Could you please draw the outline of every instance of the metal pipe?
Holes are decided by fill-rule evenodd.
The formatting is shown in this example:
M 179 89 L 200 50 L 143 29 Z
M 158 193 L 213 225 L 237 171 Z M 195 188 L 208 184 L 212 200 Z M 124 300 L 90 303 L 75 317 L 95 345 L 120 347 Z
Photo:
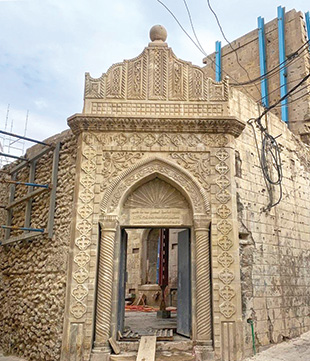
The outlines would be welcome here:
M 0 156 L 3 156 L 12 158 L 25 161 L 29 161 L 28 160 L 27 158 L 15 156 L 13 155 L 0 152 Z
M 221 43 L 220 41 L 216 41 L 215 65 L 216 67 L 215 72 L 216 77 L 216 81 L 219 82 L 222 80 L 221 67 Z
M 15 137 L 21 139 L 25 140 L 39 144 L 47 146 L 52 146 L 49 144 L 44 142 L 38 141 L 34 139 L 22 136 L 20 136 L 16 134 L 0 130 L 0 133 L 3 134 Z
M 258 17 L 258 25 L 259 45 L 259 49 L 260 71 L 260 76 L 262 77 L 261 82 L 261 89 L 262 105 L 266 108 L 268 108 L 269 104 L 268 95 L 268 88 L 267 77 L 263 75 L 267 73 L 266 58 L 265 34 L 264 23 L 264 18 L 260 17 Z
M 278 12 L 278 32 L 279 54 L 279 63 L 283 65 L 286 59 L 285 48 L 285 8 L 280 6 L 277 8 Z M 287 94 L 287 70 L 285 65 L 280 68 L 280 90 L 281 98 Z M 286 96 L 281 102 L 281 110 L 282 120 L 288 124 L 288 100 Z
M 254 323 L 252 319 L 248 319 L 247 322 L 248 323 L 251 325 L 252 340 L 252 344 L 253 350 L 254 355 L 256 355 L 256 349 L 255 340 L 254 327 Z
M 2 179 L 1 181 L 0 179 L 0 183 L 4 183 L 17 184 L 22 185 L 35 187 L 46 188 L 46 189 L 50 188 L 50 185 L 47 184 L 47 185 L 38 184 L 34 183 L 24 182 L 9 180 Z
M 310 15 L 309 11 L 305 13 L 305 19 L 307 31 L 308 37 L 308 41 L 310 41 Z M 310 43 L 309 45 L 309 53 L 310 51 Z
M 17 230 L 28 231 L 39 232 L 43 233 L 44 231 L 44 229 L 30 228 L 26 227 L 12 226 L 1 225 L 0 227 L 4 229 L 10 229 Z

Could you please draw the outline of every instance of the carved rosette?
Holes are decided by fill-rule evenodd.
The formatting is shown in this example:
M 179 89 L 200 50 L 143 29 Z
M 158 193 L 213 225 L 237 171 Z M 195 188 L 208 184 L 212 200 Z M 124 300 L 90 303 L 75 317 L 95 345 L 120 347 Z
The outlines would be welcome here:
M 216 197 L 220 204 L 217 209 L 217 214 L 220 219 L 217 224 L 217 229 L 219 234 L 219 238 L 217 244 L 220 250 L 217 260 L 222 269 L 219 274 L 219 278 L 222 284 L 219 289 L 220 303 L 219 308 L 220 312 L 225 318 L 229 319 L 235 314 L 236 310 L 234 303 L 232 301 L 236 294 L 231 284 L 234 278 L 234 274 L 230 268 L 234 262 L 234 258 L 230 253 L 231 248 L 233 247 L 232 232 L 233 227 L 231 217 L 232 212 L 228 204 L 231 198 L 229 187 L 230 183 L 229 179 L 226 175 L 230 170 L 227 162 L 229 159 L 229 153 L 223 148 L 222 148 L 216 152 L 215 155 L 219 162 L 216 164 L 215 168 L 217 175 L 216 182 L 218 189 Z
M 92 219 L 93 209 L 94 190 L 96 163 L 96 152 L 94 148 L 86 144 L 83 144 L 81 164 L 80 183 L 80 188 L 78 197 L 77 214 L 77 221 L 76 226 L 77 232 L 75 242 L 75 246 L 73 262 L 74 262 L 73 281 L 75 283 L 71 291 L 71 295 L 73 299 L 70 309 L 71 315 L 76 319 L 80 320 L 86 314 L 87 306 L 83 303 L 87 297 L 88 293 L 87 285 L 85 284 L 89 277 L 89 272 L 88 270 L 91 257 L 90 258 L 89 248 L 91 244 Z

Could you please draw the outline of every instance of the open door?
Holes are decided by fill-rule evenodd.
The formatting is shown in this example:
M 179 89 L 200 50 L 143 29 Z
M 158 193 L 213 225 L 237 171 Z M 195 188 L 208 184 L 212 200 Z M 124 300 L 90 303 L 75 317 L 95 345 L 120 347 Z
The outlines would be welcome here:
M 187 229 L 178 233 L 178 281 L 177 304 L 177 333 L 183 335 L 187 337 L 191 337 L 191 270 L 190 247 L 190 234 L 189 229 Z
M 118 306 L 118 329 L 122 334 L 124 330 L 125 303 L 126 284 L 127 278 L 126 266 L 127 262 L 127 242 L 128 236 L 124 228 L 121 231 L 120 257 L 120 261 L 119 278 L 119 283 Z

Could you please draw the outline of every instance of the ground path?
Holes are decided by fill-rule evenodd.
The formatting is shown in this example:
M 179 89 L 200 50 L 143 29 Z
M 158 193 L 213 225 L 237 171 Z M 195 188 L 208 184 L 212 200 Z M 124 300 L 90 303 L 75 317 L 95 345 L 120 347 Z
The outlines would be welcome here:
M 255 356 L 243 361 L 310 361 L 310 332 L 308 332 L 299 337 L 279 344 L 271 347 L 265 351 L 263 351 Z M 0 361 L 26 361 L 16 357 L 8 356 L 4 356 L 0 351 Z
M 310 361 L 310 332 L 307 332 L 300 337 L 287 341 L 271 347 L 265 351 L 263 351 L 255 356 L 244 361 Z

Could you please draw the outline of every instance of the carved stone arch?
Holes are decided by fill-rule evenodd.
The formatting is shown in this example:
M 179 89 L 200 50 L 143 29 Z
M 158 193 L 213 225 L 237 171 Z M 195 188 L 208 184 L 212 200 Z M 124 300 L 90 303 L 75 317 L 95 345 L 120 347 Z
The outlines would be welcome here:
M 155 156 L 141 161 L 126 170 L 115 179 L 105 192 L 100 207 L 103 214 L 113 214 L 117 215 L 128 195 L 142 184 L 156 177 L 160 178 L 173 186 L 182 193 L 189 203 L 194 214 L 210 214 L 210 204 L 206 190 L 202 188 L 198 181 L 186 170 L 180 166 L 165 159 Z

